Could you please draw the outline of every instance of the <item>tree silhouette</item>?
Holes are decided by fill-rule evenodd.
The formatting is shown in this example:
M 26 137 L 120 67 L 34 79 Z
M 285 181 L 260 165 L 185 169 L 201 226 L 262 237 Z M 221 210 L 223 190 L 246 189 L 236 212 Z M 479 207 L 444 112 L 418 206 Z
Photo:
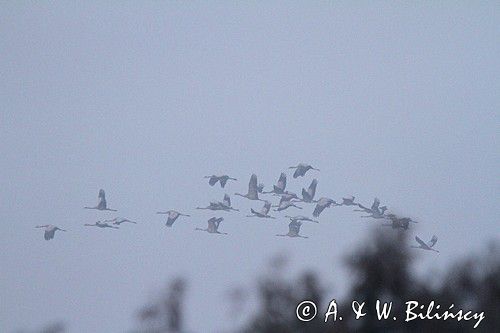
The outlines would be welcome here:
M 284 280 L 271 275 L 263 277 L 258 287 L 260 299 L 260 307 L 240 331 L 245 332 L 362 332 L 370 333 L 387 332 L 495 332 L 500 328 L 500 253 L 498 244 L 492 243 L 487 253 L 466 258 L 457 262 L 443 275 L 435 275 L 419 280 L 412 271 L 416 252 L 408 246 L 408 232 L 392 230 L 388 232 L 379 228 L 374 231 L 370 238 L 370 243 L 364 244 L 353 252 L 345 256 L 345 263 L 350 273 L 351 291 L 340 303 L 338 308 L 344 320 L 333 323 L 323 323 L 324 315 L 321 310 L 323 290 L 317 276 L 312 272 L 306 272 L 297 279 Z M 434 300 L 446 310 L 453 303 L 457 309 L 484 311 L 486 317 L 477 329 L 473 328 L 475 321 L 437 320 L 416 320 L 405 322 L 406 301 L 413 300 L 426 305 Z M 298 321 L 295 316 L 295 308 L 299 302 L 306 299 L 314 301 L 318 306 L 318 316 L 313 320 L 306 323 Z M 397 315 L 398 319 L 378 320 L 375 304 L 378 299 L 382 302 L 392 302 L 391 314 Z M 357 321 L 350 305 L 353 300 L 365 302 L 364 311 L 366 315 Z
M 169 332 L 173 333 L 182 332 L 184 328 L 183 321 L 183 308 L 184 296 L 186 288 L 186 281 L 181 278 L 176 278 L 171 282 L 167 292 L 163 294 L 160 298 L 143 307 L 138 314 L 139 321 L 141 322 L 141 328 L 136 332 L 153 333 L 158 333 Z
M 331 291 L 326 292 L 323 283 L 314 271 L 306 271 L 294 278 L 282 273 L 288 258 L 281 256 L 274 257 L 268 270 L 257 279 L 256 293 L 259 303 L 258 308 L 237 332 L 251 333 L 322 333 L 365 332 L 370 333 L 389 332 L 496 332 L 500 327 L 500 247 L 498 242 L 491 242 L 488 248 L 478 255 L 472 255 L 456 262 L 442 273 L 419 278 L 412 272 L 416 253 L 424 255 L 437 255 L 433 253 L 426 253 L 408 247 L 408 232 L 378 228 L 371 234 L 369 243 L 364 244 L 345 256 L 344 262 L 350 274 L 350 289 L 348 295 L 338 302 L 338 310 L 343 320 L 323 322 Z M 143 307 L 138 313 L 140 327 L 136 332 L 152 333 L 184 331 L 183 310 L 186 281 L 182 278 L 176 278 L 169 284 L 167 291 Z M 444 310 L 454 303 L 454 309 L 484 311 L 485 318 L 477 329 L 472 328 L 476 321 L 438 320 L 416 320 L 404 322 L 405 301 L 414 300 L 426 305 L 433 301 L 439 303 Z M 315 319 L 308 322 L 299 321 L 296 316 L 296 306 L 304 300 L 312 301 L 317 305 L 318 313 Z M 391 314 L 398 315 L 398 320 L 378 320 L 375 305 L 377 300 L 393 303 Z M 350 304 L 354 300 L 365 303 L 366 316 L 356 320 Z M 44 327 L 40 332 L 65 332 L 65 324 L 58 323 Z M 243 288 L 237 288 L 235 296 L 238 301 L 249 293 Z

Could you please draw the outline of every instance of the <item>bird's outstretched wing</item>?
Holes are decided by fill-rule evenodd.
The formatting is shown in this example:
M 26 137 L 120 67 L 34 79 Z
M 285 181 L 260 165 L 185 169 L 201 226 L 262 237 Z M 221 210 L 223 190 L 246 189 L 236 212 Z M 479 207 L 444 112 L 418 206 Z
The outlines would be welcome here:
M 46 230 L 44 233 L 44 238 L 45 240 L 49 240 L 54 238 L 55 231 L 54 229 L 52 230 Z
M 317 183 L 318 183 L 317 179 L 313 179 L 313 180 L 310 185 L 308 189 L 308 192 L 312 199 L 314 196 L 316 191 Z
M 429 249 L 429 246 L 417 236 L 415 236 L 415 240 L 420 244 L 422 248 Z
M 303 172 L 301 168 L 299 167 L 297 167 L 293 175 L 293 178 L 298 178 L 298 177 L 303 175 Z
M 266 201 L 261 211 L 261 212 L 263 215 L 267 215 L 268 214 L 271 207 L 271 203 L 267 201 Z
M 231 202 L 230 198 L 228 194 L 225 194 L 224 197 L 223 202 L 226 206 L 231 207 Z
M 219 179 L 219 178 L 215 176 L 211 176 L 209 180 L 209 185 L 214 186 L 217 182 Z
M 176 219 L 177 218 L 173 218 L 169 216 L 167 219 L 166 226 L 171 227 L 172 227 L 172 226 L 174 223 Z
M 286 174 L 282 172 L 277 183 L 275 190 L 276 190 L 276 187 L 279 190 L 284 191 L 286 187 Z
M 99 196 L 99 200 L 98 202 L 97 209 L 101 210 L 105 210 L 107 208 L 107 204 L 104 194 L 103 196 Z
M 430 241 L 427 245 L 431 248 L 436 244 L 438 239 L 437 236 L 433 235 Z
M 258 195 L 257 176 L 254 174 L 252 174 L 250 179 L 249 184 L 248 193 L 250 197 L 257 197 Z
M 326 208 L 326 205 L 322 205 L 319 203 L 318 203 L 315 208 L 313 212 L 313 216 L 315 217 L 319 217 L 319 216 L 324 209 Z
M 221 187 L 224 188 L 229 178 L 230 177 L 221 177 L 219 180 Z
M 289 225 L 289 235 L 292 236 L 296 236 L 299 234 L 300 230 L 300 228 L 302 224 L 300 221 L 291 221 Z
M 304 200 L 307 201 L 311 201 L 312 199 L 308 192 L 304 187 L 302 190 L 302 195 Z

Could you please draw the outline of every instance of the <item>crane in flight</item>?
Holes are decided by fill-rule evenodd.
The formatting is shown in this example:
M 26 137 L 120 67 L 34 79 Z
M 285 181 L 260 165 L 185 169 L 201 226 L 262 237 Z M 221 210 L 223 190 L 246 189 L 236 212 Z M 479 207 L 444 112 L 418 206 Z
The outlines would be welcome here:
M 341 206 L 338 204 L 332 199 L 324 197 L 323 197 L 318 200 L 315 208 L 313 212 L 313 216 L 315 217 L 319 217 L 322 211 L 326 208 L 328 208 L 332 206 L 332 205 L 337 206 Z
M 343 198 L 342 199 L 342 203 L 338 205 L 351 206 L 359 206 L 357 205 L 359 204 L 354 202 L 355 198 L 354 196 L 349 196 L 351 197 Z
M 222 202 L 219 202 L 222 208 L 224 208 L 224 210 L 228 211 L 230 210 L 239 211 L 239 209 L 236 209 L 232 207 L 231 202 L 230 196 L 227 194 L 225 194 Z
M 304 209 L 301 207 L 296 205 L 295 202 L 295 201 L 290 200 L 286 200 L 287 198 L 286 196 L 282 196 L 280 201 L 278 205 L 272 206 L 278 208 L 273 211 L 281 211 L 286 209 L 290 207 L 294 207 L 300 209 Z
M 290 219 L 292 221 L 307 221 L 317 223 L 319 223 L 319 221 L 311 219 L 311 218 L 304 216 L 300 215 L 294 216 L 290 216 L 286 215 L 285 217 Z
M 157 214 L 166 214 L 167 216 L 167 220 L 165 225 L 168 227 L 172 227 L 172 226 L 177 219 L 181 216 L 190 217 L 190 215 L 180 213 L 174 210 L 168 210 L 170 211 L 162 212 L 157 212 Z
M 379 207 L 381 201 L 377 198 L 375 198 L 371 208 L 368 208 L 360 204 L 358 204 L 359 209 L 353 211 L 356 211 L 365 212 L 371 215 L 366 216 L 360 216 L 365 218 L 370 217 L 378 219 L 387 217 L 384 214 L 388 207 L 384 206 Z
M 304 238 L 308 238 L 308 237 L 300 235 L 300 228 L 302 224 L 302 222 L 296 220 L 292 220 L 289 224 L 289 230 L 287 234 L 278 234 L 275 236 L 288 237 L 293 237 Z
M 130 220 L 126 218 L 120 217 L 116 217 L 116 218 L 109 220 L 104 220 L 104 222 L 110 222 L 115 225 L 119 225 L 123 223 L 128 223 L 137 224 L 137 222 Z
M 378 198 L 374 198 L 371 208 L 366 207 L 361 204 L 358 203 L 357 206 L 361 209 L 355 209 L 354 211 L 362 212 L 371 213 L 374 211 L 379 209 L 380 201 Z
M 281 194 L 285 193 L 286 184 L 287 180 L 286 178 L 286 174 L 282 172 L 283 173 L 281 173 L 276 185 L 273 185 L 273 190 L 266 192 L 261 192 L 264 193 L 268 193 Z
M 303 177 L 308 170 L 313 170 L 320 171 L 320 170 L 315 168 L 308 164 L 302 163 L 300 163 L 296 166 L 292 166 L 288 168 L 291 169 L 295 169 L 295 171 L 293 175 L 293 178 L 297 178 L 300 176 L 302 176 Z
M 57 226 L 52 225 L 48 224 L 50 225 L 39 225 L 34 227 L 37 228 L 44 228 L 44 239 L 48 241 L 49 240 L 54 238 L 55 233 L 57 230 L 66 232 L 67 230 L 62 229 Z
M 241 196 L 251 200 L 255 200 L 264 201 L 266 200 L 259 199 L 258 195 L 259 191 L 259 187 L 257 184 L 257 176 L 254 174 L 252 174 L 249 181 L 248 190 L 247 194 L 245 194 L 235 193 L 235 195 Z
M 227 175 L 223 175 L 219 176 L 215 175 L 210 175 L 212 176 L 206 176 L 203 178 L 208 178 L 209 180 L 209 185 L 212 186 L 214 186 L 218 181 L 220 184 L 221 188 L 224 188 L 228 180 L 229 180 L 237 181 L 237 179 L 229 176 Z
M 275 217 L 271 216 L 268 214 L 270 210 L 271 206 L 271 204 L 269 201 L 265 201 L 265 203 L 261 210 L 259 211 L 255 211 L 252 207 L 251 212 L 254 215 L 247 215 L 247 217 L 251 217 L 268 218 L 275 219 Z
M 84 209 L 95 209 L 100 210 L 115 211 L 115 212 L 118 210 L 108 208 L 105 196 L 105 191 L 102 189 L 100 189 L 98 195 L 98 202 L 97 206 L 93 207 L 84 207 Z
M 418 222 L 411 219 L 412 218 L 404 217 L 398 217 L 397 215 L 393 214 L 387 214 L 385 218 L 391 221 L 392 222 L 388 223 L 382 224 L 382 226 L 388 226 L 393 228 L 394 229 L 399 229 L 408 230 L 409 228 L 410 222 L 414 223 Z
M 273 194 L 273 196 L 279 196 L 281 197 L 280 201 L 282 200 L 287 201 L 300 202 L 302 201 L 298 196 L 296 193 L 285 191 L 284 193 L 280 194 Z
M 207 222 L 208 222 L 208 226 L 206 229 L 196 228 L 194 229 L 200 231 L 205 231 L 209 233 L 222 234 L 227 235 L 227 233 L 223 233 L 218 231 L 218 230 L 220 223 L 225 219 L 222 217 L 218 217 L 220 218 L 215 217 L 211 217 Z
M 438 239 L 437 236 L 433 235 L 431 239 L 428 243 L 426 243 L 423 241 L 417 236 L 415 238 L 416 240 L 419 244 L 419 246 L 410 246 L 413 248 L 417 248 L 425 250 L 434 251 L 439 253 L 439 251 L 433 248 L 435 244 L 436 244 Z
M 236 209 L 232 207 L 230 198 L 228 194 L 225 194 L 222 202 L 218 201 L 214 201 L 210 202 L 209 206 L 205 207 L 196 207 L 196 209 L 205 209 L 217 211 L 218 210 L 229 211 L 233 210 L 234 211 L 239 211 L 239 209 Z
M 363 218 L 369 218 L 382 219 L 386 218 L 385 212 L 387 209 L 387 207 L 385 206 L 381 206 L 378 210 L 374 210 L 370 215 L 364 216 L 360 216 Z
M 317 183 L 318 183 L 317 179 L 313 179 L 308 189 L 306 190 L 304 187 L 302 190 L 302 197 L 303 197 L 302 201 L 309 203 L 313 202 L 314 197 L 316 192 Z
M 111 225 L 107 222 L 105 222 L 97 221 L 96 223 L 92 224 L 84 224 L 84 226 L 90 226 L 102 228 L 107 228 L 118 229 L 120 228 Z

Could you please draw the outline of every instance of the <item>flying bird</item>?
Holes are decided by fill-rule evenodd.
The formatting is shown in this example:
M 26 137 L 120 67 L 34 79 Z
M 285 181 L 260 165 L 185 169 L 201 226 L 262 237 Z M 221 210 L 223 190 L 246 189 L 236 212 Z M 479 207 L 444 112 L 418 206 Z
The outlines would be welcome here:
M 359 209 L 354 211 L 366 212 L 367 213 L 371 215 L 367 216 L 361 216 L 364 217 L 371 217 L 379 219 L 380 218 L 385 218 L 384 212 L 388 209 L 387 208 L 386 206 L 379 207 L 381 201 L 377 198 L 375 198 L 371 208 L 368 208 L 360 204 L 358 204 Z
M 218 230 L 220 223 L 225 219 L 222 217 L 218 217 L 220 218 L 215 217 L 211 217 L 207 222 L 208 222 L 208 226 L 206 229 L 196 228 L 194 229 L 200 231 L 205 231 L 209 233 L 211 233 L 222 234 L 227 235 L 227 233 L 223 233 L 218 231 Z
M 371 207 L 371 208 L 366 207 L 361 204 L 358 203 L 357 206 L 361 209 L 355 209 L 354 211 L 364 212 L 368 213 L 372 213 L 374 209 L 377 210 L 380 204 L 380 200 L 377 198 L 375 198 Z
M 190 215 L 180 213 L 174 210 L 168 210 L 170 211 L 162 212 L 157 212 L 157 214 L 165 214 L 167 215 L 167 219 L 166 226 L 168 227 L 172 227 L 173 224 L 179 217 L 180 216 L 190 217 Z
M 266 200 L 259 199 L 258 195 L 259 191 L 257 183 L 257 176 L 254 174 L 252 174 L 249 182 L 248 189 L 248 193 L 246 194 L 235 193 L 235 195 L 241 196 L 251 200 L 257 200 L 264 201 Z
M 66 232 L 68 230 L 65 230 L 53 225 L 39 225 L 34 228 L 44 228 L 44 239 L 48 241 L 48 240 L 53 239 L 56 231 L 58 230 Z
M 298 206 L 294 203 L 294 201 L 289 200 L 285 200 L 285 197 L 282 197 L 280 201 L 279 205 L 273 206 L 278 208 L 273 211 L 281 211 L 286 209 L 290 207 L 294 207 L 300 209 L 302 209 L 302 207 Z
M 270 218 L 275 219 L 275 217 L 268 215 L 269 211 L 271 207 L 271 203 L 267 201 L 265 201 L 265 203 L 260 212 L 253 209 L 251 209 L 251 211 L 253 215 L 247 215 L 247 217 L 253 217 L 266 218 Z
M 289 167 L 289 169 L 296 169 L 293 175 L 293 178 L 297 178 L 300 176 L 304 176 L 307 171 L 309 170 L 313 170 L 320 171 L 320 170 L 315 168 L 308 164 L 302 163 L 300 163 L 296 166 Z
M 104 222 L 112 222 L 112 224 L 117 225 L 119 225 L 123 223 L 128 223 L 137 224 L 137 222 L 129 220 L 129 219 L 121 217 L 116 217 L 116 218 L 109 220 L 104 220 Z
M 342 199 L 342 203 L 339 205 L 350 206 L 356 206 L 359 204 L 354 202 L 355 198 L 354 196 L 349 196 L 351 197 L 343 198 Z
M 287 234 L 278 234 L 275 236 L 291 237 L 308 238 L 308 237 L 300 235 L 299 232 L 300 232 L 300 228 L 302 224 L 300 221 L 294 221 L 292 220 L 289 224 L 289 230 Z
M 433 248 L 435 244 L 436 244 L 438 239 L 437 236 L 433 235 L 431 239 L 428 243 L 426 243 L 423 241 L 417 236 L 415 238 L 416 240 L 419 244 L 419 246 L 410 246 L 413 248 L 418 248 L 420 249 L 434 251 L 439 253 L 439 251 Z
M 307 190 L 304 188 L 302 189 L 302 193 L 303 201 L 308 203 L 313 202 L 314 197 L 316 192 L 317 183 L 318 183 L 317 179 L 313 179 L 308 189 Z
M 418 222 L 411 219 L 412 218 L 404 217 L 399 217 L 394 214 L 387 214 L 385 219 L 390 219 L 391 223 L 382 224 L 382 226 L 389 226 L 393 228 L 394 229 L 399 229 L 408 230 L 410 222 L 416 223 Z
M 328 207 L 328 208 L 332 206 L 330 205 L 339 206 L 335 201 L 329 198 L 323 197 L 318 200 L 315 208 L 313 214 L 314 217 L 319 217 L 319 216 L 324 209 Z
M 202 209 L 215 210 L 213 211 L 220 210 L 229 211 L 233 210 L 235 211 L 239 211 L 239 210 L 232 207 L 231 205 L 231 201 L 229 195 L 225 194 L 222 202 L 218 201 L 214 201 L 210 202 L 209 206 L 205 207 L 196 207 L 196 209 Z
M 370 218 L 381 219 L 386 218 L 386 214 L 385 216 L 384 214 L 387 209 L 387 207 L 385 206 L 383 206 L 376 210 L 373 210 L 371 214 L 367 216 L 360 216 L 363 218 Z
M 103 210 L 112 211 L 116 211 L 118 210 L 108 208 L 107 205 L 107 203 L 105 197 L 105 191 L 102 189 L 99 190 L 98 198 L 98 202 L 97 206 L 93 207 L 83 207 L 86 209 L 92 209 Z
M 213 201 L 214 202 L 210 202 L 210 204 L 206 207 L 196 207 L 196 209 L 203 210 L 215 210 L 213 211 L 219 210 L 223 210 L 228 211 L 221 202 L 217 202 Z
M 307 221 L 317 223 L 319 223 L 319 221 L 311 219 L 311 218 L 304 216 L 300 215 L 294 216 L 290 216 L 286 215 L 285 217 L 290 219 L 292 221 Z
M 113 226 L 106 222 L 97 221 L 96 223 L 92 224 L 84 224 L 84 226 L 92 226 L 101 228 L 105 228 L 120 229 L 117 227 Z
M 282 194 L 285 192 L 286 184 L 286 175 L 285 173 L 281 173 L 276 185 L 273 185 L 273 190 L 266 192 L 262 192 L 265 193 L 269 193 Z
M 282 194 L 272 194 L 275 196 L 280 196 L 281 198 L 280 200 L 288 201 L 292 201 L 295 199 L 294 203 L 295 202 L 303 201 L 297 196 L 297 194 L 292 192 L 286 191 Z
M 233 178 L 227 175 L 218 176 L 216 175 L 212 175 L 210 176 L 206 176 L 203 178 L 209 178 L 209 185 L 213 186 L 218 182 L 219 182 L 221 187 L 224 188 L 228 180 L 238 181 L 237 180 L 236 178 Z
M 231 202 L 230 196 L 227 194 L 225 194 L 222 202 L 220 202 L 222 208 L 223 206 L 224 210 L 230 210 L 239 211 L 239 209 L 236 209 L 232 207 Z

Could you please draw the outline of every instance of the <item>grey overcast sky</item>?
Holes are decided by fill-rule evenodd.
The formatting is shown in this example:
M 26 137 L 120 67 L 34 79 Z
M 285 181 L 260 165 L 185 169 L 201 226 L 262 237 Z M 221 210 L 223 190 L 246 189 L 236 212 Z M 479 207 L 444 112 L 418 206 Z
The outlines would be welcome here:
M 318 270 L 333 287 L 326 299 L 343 294 L 349 283 L 341 265 L 341 256 L 366 239 L 375 223 L 344 207 L 325 210 L 318 224 L 304 224 L 301 232 L 310 239 L 277 238 L 273 235 L 287 231 L 287 220 L 277 213 L 279 220 L 253 220 L 244 217 L 251 207 L 260 208 L 261 204 L 233 196 L 233 204 L 243 212 L 213 214 L 193 208 L 245 189 L 251 172 L 269 187 L 283 170 L 289 172 L 289 190 L 299 191 L 315 177 L 319 180 L 318 195 L 336 199 L 352 194 L 367 205 L 377 196 L 393 211 L 421 221 L 410 233 L 428 239 L 436 233 L 440 254 L 418 252 L 420 271 L 437 274 L 454 260 L 481 249 L 489 239 L 500 240 L 499 215 L 500 4 L 494 1 L 426 2 L 357 2 L 259 1 L 234 3 L 229 1 L 155 2 L 65 2 L 3 1 L 0 5 L 0 209 L 0 332 L 10 332 L 20 328 L 35 329 L 60 318 L 68 323 L 71 332 L 123 332 L 136 327 L 135 312 L 178 274 L 189 277 L 187 327 L 194 332 L 218 332 L 235 327 L 222 298 L 226 289 L 238 285 L 250 286 L 274 253 L 292 254 L 291 272 L 311 268 Z M 82 225 L 116 215 L 83 209 L 96 203 L 98 189 L 105 188 L 109 206 L 119 210 L 118 215 L 138 220 L 139 225 L 125 225 L 119 230 L 88 229 Z M 210 216 L 225 216 L 220 229 L 230 234 L 224 237 L 194 231 L 194 227 L 204 227 Z M 192 215 L 167 229 L 157 211 L 172 208 Z M 241 180 L 222 188 L 208 186 L 203 176 L 225 172 Z M 49 223 L 69 229 L 48 243 L 33 225 Z M 286 167 L 305 161 L 322 170 L 294 180 Z M 310 205 L 299 214 L 311 214 Z

